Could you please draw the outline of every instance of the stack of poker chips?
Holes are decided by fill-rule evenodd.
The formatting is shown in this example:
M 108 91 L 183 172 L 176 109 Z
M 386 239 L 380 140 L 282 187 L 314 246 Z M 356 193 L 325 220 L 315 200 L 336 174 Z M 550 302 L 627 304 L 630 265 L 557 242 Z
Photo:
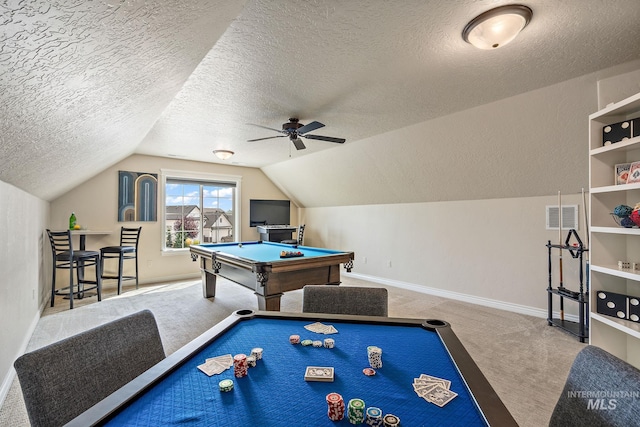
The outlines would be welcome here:
M 290 335 L 289 340 L 291 344 L 299 344 L 300 342 L 300 336 L 298 335 Z
M 251 351 L 251 356 L 254 356 L 256 360 L 262 360 L 263 350 L 262 348 L 253 348 Z
M 386 414 L 383 419 L 383 426 L 386 427 L 398 427 L 400 424 L 400 419 L 396 416 L 392 414 Z
M 368 346 L 367 349 L 369 363 L 372 368 L 378 369 L 382 367 L 382 349 L 378 347 L 374 346 Z
M 324 347 L 327 348 L 331 349 L 334 348 L 335 344 L 335 340 L 331 338 L 327 338 L 325 339 L 324 340 Z
M 330 393 L 326 396 L 326 400 L 328 405 L 328 417 L 333 421 L 339 421 L 344 418 L 345 406 L 344 400 L 340 394 L 334 392 Z
M 247 355 L 246 359 L 248 367 L 255 367 L 257 363 L 256 357 L 253 354 L 248 356 Z
M 219 383 L 219 390 L 223 392 L 228 392 L 232 390 L 234 386 L 233 380 L 229 379 L 224 379 L 226 380 L 221 380 Z
M 235 377 L 243 377 L 247 375 L 248 367 L 247 356 L 244 354 L 238 354 L 233 357 L 234 373 Z
M 382 409 L 375 407 L 370 407 L 366 409 L 366 415 L 365 424 L 369 426 L 379 427 L 383 427 L 383 422 Z
M 348 419 L 351 424 L 360 424 L 364 422 L 365 408 L 365 402 L 361 399 L 356 398 L 349 400 L 348 405 Z

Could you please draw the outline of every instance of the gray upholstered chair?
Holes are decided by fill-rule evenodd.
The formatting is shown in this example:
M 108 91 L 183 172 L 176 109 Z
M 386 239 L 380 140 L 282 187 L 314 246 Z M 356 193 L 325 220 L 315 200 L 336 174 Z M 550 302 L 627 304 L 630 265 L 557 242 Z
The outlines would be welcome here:
M 307 285 L 303 287 L 303 305 L 302 312 L 309 313 L 348 314 L 355 315 L 388 316 L 388 293 L 386 288 L 370 287 L 352 287 L 332 285 Z
M 105 324 L 25 354 L 18 358 L 14 363 L 32 426 L 60 426 L 71 420 L 163 359 L 165 355 L 155 319 L 150 310 L 145 310 Z
M 624 427 L 640 425 L 640 400 L 638 396 L 640 389 L 640 371 L 626 362 L 595 346 L 587 346 L 578 353 L 569 372 L 564 388 L 552 414 L 549 426 L 554 427 L 581 427 L 586 426 L 593 427 L 604 426 L 613 427 L 617 426 Z
M 283 240 L 279 243 L 285 244 L 300 245 L 302 245 L 303 241 L 305 227 L 306 225 L 304 224 L 299 226 L 298 232 L 297 239 L 289 239 Z
M 137 290 L 139 285 L 138 272 L 138 249 L 139 239 L 142 227 L 134 228 L 129 228 L 121 227 L 120 245 L 103 247 L 100 250 L 100 258 L 102 275 L 102 279 L 117 279 L 117 294 L 120 295 L 122 288 L 122 281 L 135 279 Z M 118 259 L 118 271 L 116 275 L 108 275 L 104 273 L 104 261 L 107 259 Z M 135 275 L 124 275 L 124 261 L 132 258 L 135 262 Z

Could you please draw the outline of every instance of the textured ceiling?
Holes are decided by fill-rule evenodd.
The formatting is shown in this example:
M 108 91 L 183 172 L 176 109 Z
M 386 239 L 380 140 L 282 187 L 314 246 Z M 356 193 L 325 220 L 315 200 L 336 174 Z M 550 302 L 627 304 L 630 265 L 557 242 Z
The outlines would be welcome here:
M 354 1 L 321 0 L 189 1 L 0 1 L 0 179 L 49 200 L 134 152 L 220 163 L 210 152 L 214 149 L 230 149 L 237 152 L 228 163 L 262 167 L 321 150 L 341 148 L 330 142 L 304 140 L 307 150 L 296 151 L 286 137 L 247 143 L 247 139 L 279 135 L 248 123 L 277 129 L 290 117 L 299 117 L 302 123 L 318 120 L 327 126 L 312 133 L 347 138 L 346 144 L 545 86 L 640 58 L 640 2 L 636 0 L 535 0 L 523 2 L 535 12 L 532 22 L 512 44 L 494 51 L 480 51 L 462 41 L 460 31 L 472 17 L 505 1 L 452 0 Z

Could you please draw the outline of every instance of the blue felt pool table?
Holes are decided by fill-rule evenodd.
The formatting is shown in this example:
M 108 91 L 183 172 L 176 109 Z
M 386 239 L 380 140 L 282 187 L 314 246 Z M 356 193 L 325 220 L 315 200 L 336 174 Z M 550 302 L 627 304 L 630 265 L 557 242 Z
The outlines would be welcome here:
M 110 426 L 324 426 L 351 425 L 346 414 L 342 421 L 331 421 L 327 415 L 328 408 L 326 398 L 329 393 L 339 393 L 346 403 L 351 399 L 362 399 L 367 407 L 379 407 L 383 413 L 399 416 L 401 426 L 490 426 L 511 427 L 517 424 L 448 324 L 444 321 L 377 317 L 274 312 L 242 310 L 234 313 L 217 325 L 72 421 L 69 426 L 105 425 Z M 233 367 L 213 376 L 208 376 L 197 368 L 207 359 L 226 354 L 250 353 L 254 347 L 263 348 L 262 359 L 243 377 L 235 377 Z M 450 380 L 450 389 L 458 395 L 441 407 L 425 400 L 414 391 L 413 380 L 423 374 Z M 305 376 L 306 366 L 334 367 L 335 373 L 333 382 L 306 381 Z M 382 348 L 382 365 L 373 376 L 364 375 L 363 371 L 368 365 L 367 346 L 376 346 Z M 335 348 L 316 347 L 290 343 L 289 336 L 295 334 L 304 339 L 321 340 L 329 336 L 335 340 Z M 311 332 L 304 327 L 315 322 L 334 326 L 338 332 L 330 335 Z M 224 392 L 219 389 L 219 381 L 230 378 L 234 383 L 232 391 Z
M 280 299 L 284 292 L 299 289 L 308 284 L 340 284 L 340 264 L 344 264 L 344 268 L 350 272 L 353 266 L 354 254 L 353 252 L 261 241 L 250 242 L 190 245 L 191 258 L 195 261 L 199 258 L 202 277 L 203 293 L 205 298 L 215 297 L 217 275 L 253 289 L 258 299 L 258 309 L 268 311 L 280 311 Z M 299 252 L 300 256 L 281 257 L 282 252 Z

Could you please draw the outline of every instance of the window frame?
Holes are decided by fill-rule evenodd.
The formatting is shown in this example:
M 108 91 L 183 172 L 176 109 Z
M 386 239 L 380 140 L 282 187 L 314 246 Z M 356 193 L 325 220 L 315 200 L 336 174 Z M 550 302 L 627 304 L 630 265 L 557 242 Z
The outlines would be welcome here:
M 238 175 L 221 174 L 167 169 L 161 169 L 160 172 L 159 198 L 162 204 L 160 211 L 161 215 L 161 224 L 160 228 L 161 238 L 161 253 L 164 255 L 172 255 L 183 254 L 189 250 L 189 248 L 166 248 L 165 226 L 166 222 L 166 186 L 167 180 L 175 179 L 185 181 L 193 181 L 199 184 L 204 182 L 208 182 L 212 184 L 218 183 L 231 184 L 235 185 L 234 215 L 233 216 L 234 223 L 233 230 L 233 235 L 237 237 L 237 241 L 242 241 L 241 234 L 241 187 L 242 177 Z

